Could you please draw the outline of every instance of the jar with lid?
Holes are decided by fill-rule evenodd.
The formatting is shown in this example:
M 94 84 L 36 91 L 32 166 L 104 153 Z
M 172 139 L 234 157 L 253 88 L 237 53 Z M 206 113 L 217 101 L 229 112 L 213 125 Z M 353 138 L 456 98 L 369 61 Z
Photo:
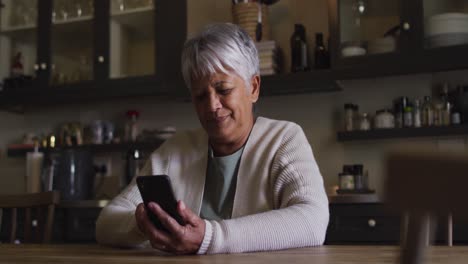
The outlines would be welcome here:
M 128 110 L 126 114 L 128 118 L 128 119 L 125 126 L 125 140 L 128 142 L 135 142 L 137 138 L 139 129 L 138 122 L 139 112 L 134 110 Z
M 345 113 L 345 131 L 352 131 L 354 128 L 354 122 L 356 114 L 357 114 L 356 105 L 349 103 L 348 103 L 344 105 Z
M 339 182 L 340 190 L 353 190 L 355 189 L 354 176 L 354 171 L 353 173 L 354 167 L 351 165 L 344 165 L 343 168 L 343 172 L 339 174 Z
M 376 110 L 376 114 L 374 118 L 374 127 L 377 129 L 394 128 L 395 126 L 395 119 L 393 114 L 390 109 L 382 109 L 377 111 Z
M 361 130 L 365 131 L 370 130 L 371 126 L 370 118 L 368 114 L 366 113 L 361 113 L 359 117 L 359 130 Z

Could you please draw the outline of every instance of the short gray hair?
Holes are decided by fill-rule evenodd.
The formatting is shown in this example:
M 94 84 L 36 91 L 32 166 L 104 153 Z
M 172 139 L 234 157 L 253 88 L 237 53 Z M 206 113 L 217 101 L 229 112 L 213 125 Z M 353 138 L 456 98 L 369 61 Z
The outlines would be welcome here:
M 258 52 L 254 42 L 247 32 L 238 26 L 230 23 L 218 23 L 206 26 L 200 33 L 192 38 L 188 39 L 185 43 L 182 54 L 182 71 L 184 80 L 188 88 L 191 89 L 191 84 L 192 80 L 209 76 L 217 72 L 222 72 L 226 74 L 234 73 L 240 76 L 245 82 L 248 88 L 252 77 L 259 74 L 259 63 Z

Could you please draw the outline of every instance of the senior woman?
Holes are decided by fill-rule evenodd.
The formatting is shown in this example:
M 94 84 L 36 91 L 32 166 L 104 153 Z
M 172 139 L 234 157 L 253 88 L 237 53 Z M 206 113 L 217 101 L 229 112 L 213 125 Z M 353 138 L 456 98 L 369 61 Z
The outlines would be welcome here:
M 274 250 L 299 247 L 314 246 L 323 244 L 329 219 L 328 202 L 324 189 L 323 180 L 309 144 L 300 126 L 291 122 L 275 120 L 254 116 L 253 105 L 258 101 L 260 85 L 258 52 L 252 40 L 245 31 L 233 24 L 215 24 L 206 27 L 202 32 L 185 43 L 182 56 L 182 70 L 185 82 L 190 89 L 193 103 L 203 129 L 177 134 L 165 143 L 151 155 L 141 174 L 146 175 L 167 174 L 171 179 L 178 202 L 177 209 L 186 224 L 181 226 L 155 203 L 150 203 L 148 207 L 160 220 L 169 232 L 156 229 L 148 218 L 139 192 L 134 181 L 105 207 L 98 218 L 96 234 L 97 241 L 102 244 L 127 247 L 148 246 L 174 254 L 208 254 Z

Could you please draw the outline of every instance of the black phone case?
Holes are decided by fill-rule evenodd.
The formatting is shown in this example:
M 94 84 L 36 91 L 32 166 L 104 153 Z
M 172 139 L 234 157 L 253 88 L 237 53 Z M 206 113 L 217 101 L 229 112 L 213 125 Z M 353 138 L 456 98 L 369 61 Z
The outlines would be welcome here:
M 149 202 L 155 202 L 181 225 L 186 225 L 182 218 L 177 211 L 177 201 L 174 195 L 170 179 L 167 175 L 154 175 L 152 176 L 140 176 L 136 178 L 137 185 L 143 200 L 148 217 L 157 229 L 170 233 L 162 224 L 156 216 L 149 210 L 148 206 Z

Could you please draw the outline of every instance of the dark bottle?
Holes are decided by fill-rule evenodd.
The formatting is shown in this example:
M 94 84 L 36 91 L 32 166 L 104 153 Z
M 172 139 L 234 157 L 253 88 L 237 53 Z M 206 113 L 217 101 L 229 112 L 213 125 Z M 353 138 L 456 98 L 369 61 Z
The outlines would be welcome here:
M 316 43 L 314 55 L 315 57 L 315 69 L 324 69 L 329 68 L 329 55 L 323 41 L 323 33 L 316 33 Z
M 291 38 L 291 67 L 292 65 L 291 72 L 297 72 L 309 70 L 309 66 L 308 55 L 304 26 L 301 24 L 295 24 L 295 30 Z

